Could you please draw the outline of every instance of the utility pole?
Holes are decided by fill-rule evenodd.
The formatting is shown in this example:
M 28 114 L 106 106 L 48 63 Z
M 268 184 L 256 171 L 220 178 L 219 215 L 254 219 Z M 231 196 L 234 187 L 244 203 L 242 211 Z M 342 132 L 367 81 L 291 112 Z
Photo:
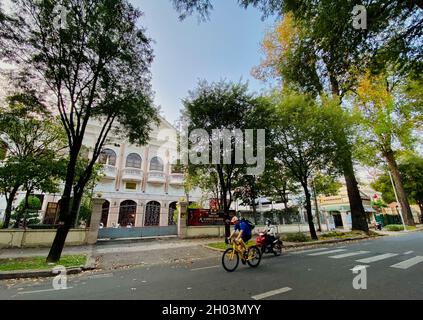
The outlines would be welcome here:
M 398 198 L 395 185 L 393 180 L 391 172 L 388 170 L 389 175 L 390 177 L 391 183 L 393 187 L 396 200 L 398 207 L 398 211 L 402 220 L 402 222 L 404 229 L 405 232 L 409 232 L 408 231 L 406 227 L 404 219 L 402 213 L 402 211 L 399 204 L 400 204 Z

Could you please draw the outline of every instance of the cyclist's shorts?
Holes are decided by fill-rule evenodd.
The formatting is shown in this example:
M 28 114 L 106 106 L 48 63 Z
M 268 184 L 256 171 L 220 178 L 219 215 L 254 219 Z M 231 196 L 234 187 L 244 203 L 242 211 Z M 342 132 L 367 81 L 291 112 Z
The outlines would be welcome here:
M 242 234 L 242 235 L 241 237 L 245 244 L 246 243 L 251 239 L 251 233 L 250 235 Z

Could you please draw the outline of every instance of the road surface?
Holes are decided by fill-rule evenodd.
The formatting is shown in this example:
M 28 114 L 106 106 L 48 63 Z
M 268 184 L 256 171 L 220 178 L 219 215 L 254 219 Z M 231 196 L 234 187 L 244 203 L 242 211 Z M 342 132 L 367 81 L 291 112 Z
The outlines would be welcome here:
M 221 253 L 217 252 L 206 258 L 189 262 L 175 263 L 99 272 L 91 272 L 67 277 L 67 289 L 55 290 L 52 285 L 52 278 L 37 280 L 0 281 L 0 299 L 114 299 L 194 300 L 225 299 L 250 300 L 311 299 L 423 299 L 423 231 L 403 235 L 346 244 L 342 244 L 286 253 L 279 257 L 265 256 L 256 270 L 240 264 L 234 273 L 225 272 L 220 263 Z M 354 278 L 360 276 L 355 281 L 363 289 L 355 289 L 353 285 Z M 365 267 L 365 271 L 352 271 Z

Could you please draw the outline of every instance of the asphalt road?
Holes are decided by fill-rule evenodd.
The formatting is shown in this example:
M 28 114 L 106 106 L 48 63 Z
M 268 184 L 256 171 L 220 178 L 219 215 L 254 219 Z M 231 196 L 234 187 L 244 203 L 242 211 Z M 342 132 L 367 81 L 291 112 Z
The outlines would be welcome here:
M 0 282 L 0 299 L 114 299 L 194 300 L 225 299 L 233 300 L 292 299 L 423 299 L 423 232 L 417 232 L 404 235 L 352 243 L 286 253 L 279 257 L 265 256 L 256 270 L 240 264 L 234 273 L 225 272 L 220 263 L 221 254 L 217 253 L 212 257 L 188 263 L 177 263 L 102 272 L 86 273 L 67 277 L 67 289 L 55 290 L 52 286 L 52 279 L 8 281 Z M 353 279 L 359 275 L 364 276 L 362 272 L 354 274 L 352 269 L 358 266 L 366 266 L 366 289 L 353 289 Z M 359 284 L 365 283 L 361 277 Z

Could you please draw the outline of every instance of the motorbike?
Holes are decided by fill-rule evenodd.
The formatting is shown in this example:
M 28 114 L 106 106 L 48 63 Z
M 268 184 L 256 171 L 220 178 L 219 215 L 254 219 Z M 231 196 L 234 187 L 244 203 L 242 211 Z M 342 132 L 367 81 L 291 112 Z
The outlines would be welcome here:
M 278 236 L 277 236 L 273 242 L 273 245 L 272 243 L 268 243 L 266 235 L 264 232 L 260 232 L 257 238 L 256 239 L 256 246 L 260 248 L 262 254 L 267 253 L 272 253 L 276 256 L 280 255 L 282 252 L 282 242 Z

